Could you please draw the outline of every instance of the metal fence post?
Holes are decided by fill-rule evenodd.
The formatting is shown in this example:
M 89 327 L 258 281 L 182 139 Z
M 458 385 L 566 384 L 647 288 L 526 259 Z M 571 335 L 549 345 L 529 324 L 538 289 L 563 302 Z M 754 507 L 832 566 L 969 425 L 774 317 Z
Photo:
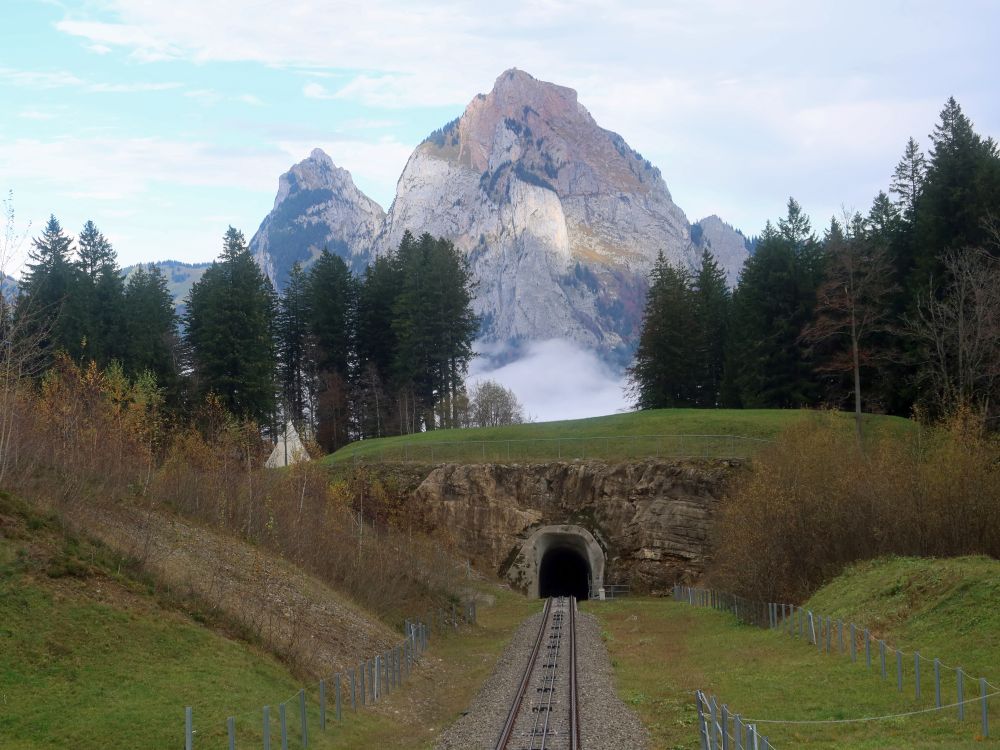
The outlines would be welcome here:
M 711 746 L 712 750 L 719 750 L 718 735 L 718 710 L 717 703 L 714 697 L 711 697 L 709 705 L 709 711 L 711 723 L 710 734 Z
M 235 717 L 227 717 L 227 724 L 228 744 L 229 750 L 235 750 L 236 746 Z
M 300 689 L 299 696 L 299 705 L 302 748 L 308 748 L 308 721 L 306 709 L 306 698 L 304 689 Z
M 864 630 L 864 644 L 865 650 L 866 668 L 870 671 L 871 669 L 871 641 L 870 632 L 866 627 Z
M 915 697 L 919 699 L 921 695 L 920 664 L 920 657 L 919 652 L 915 652 L 914 656 L 915 674 Z
M 325 680 L 321 678 L 319 685 L 320 695 L 319 708 L 320 730 L 326 730 L 326 688 Z
M 935 685 L 935 704 L 937 708 L 941 708 L 942 704 L 941 697 L 940 661 L 939 658 L 935 658 L 933 663 L 934 667 Z
M 263 741 L 263 750 L 270 750 L 270 706 L 263 706 L 263 725 L 262 729 Z
M 696 706 L 698 717 L 698 725 L 701 750 L 710 750 L 709 745 L 708 728 L 706 724 L 703 706 L 703 695 L 700 690 L 695 693 L 696 702 Z
M 897 688 L 900 693 L 903 689 L 902 656 L 902 653 L 897 648 L 896 653 L 896 661 L 897 683 Z
M 360 676 L 359 690 L 361 701 L 361 706 L 364 707 L 367 703 L 367 663 L 362 663 L 359 670 Z
M 729 745 L 729 735 L 728 731 L 729 723 L 729 714 L 727 705 L 723 704 L 721 711 L 722 748 L 722 750 L 730 750 Z
M 193 750 L 193 712 L 192 707 L 185 707 L 185 750 Z
M 850 623 L 850 649 L 851 661 L 854 662 L 856 661 L 856 628 L 854 623 Z
M 958 716 L 959 721 L 963 721 L 965 717 L 964 704 L 964 677 L 962 668 L 958 667 L 956 671 L 957 690 Z
M 883 680 L 887 679 L 886 658 L 886 650 L 885 641 L 879 640 L 880 659 L 881 669 L 881 675 Z
M 987 682 L 985 678 L 980 678 L 981 706 L 982 735 L 985 739 L 989 737 L 988 707 L 987 704 Z
M 352 667 L 349 671 L 350 702 L 352 711 L 356 711 L 357 707 L 356 669 Z
M 839 651 L 840 655 L 843 655 L 845 651 L 844 638 L 844 625 L 843 620 L 838 620 L 838 627 Z
M 281 750 L 288 750 L 288 740 L 286 714 L 286 704 L 282 702 L 279 706 L 280 732 L 281 736 Z

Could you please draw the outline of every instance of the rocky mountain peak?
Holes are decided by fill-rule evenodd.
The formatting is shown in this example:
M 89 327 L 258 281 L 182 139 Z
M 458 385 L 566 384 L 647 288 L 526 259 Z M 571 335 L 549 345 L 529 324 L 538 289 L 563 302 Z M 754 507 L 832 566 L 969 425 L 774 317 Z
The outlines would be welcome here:
M 337 166 L 323 150 L 316 148 L 303 160 L 294 165 L 279 178 L 278 189 L 272 211 L 264 220 L 250 242 L 250 249 L 261 266 L 276 285 L 282 287 L 293 264 L 298 262 L 307 267 L 325 248 L 339 255 L 356 271 L 362 270 L 371 259 L 373 241 L 386 215 L 381 207 L 358 189 L 348 171 Z

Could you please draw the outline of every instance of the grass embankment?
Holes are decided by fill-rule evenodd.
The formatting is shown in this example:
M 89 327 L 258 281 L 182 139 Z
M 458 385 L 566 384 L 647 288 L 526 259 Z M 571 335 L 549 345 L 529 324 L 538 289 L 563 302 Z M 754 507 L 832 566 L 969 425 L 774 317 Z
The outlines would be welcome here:
M 884 715 L 929 708 L 934 705 L 933 671 L 927 663 L 922 671 L 922 700 L 914 698 L 912 658 L 904 661 L 904 692 L 897 693 L 892 660 L 887 682 L 881 679 L 876 650 L 870 674 L 861 655 L 855 664 L 846 656 L 818 654 L 816 648 L 781 633 L 738 625 L 730 615 L 664 600 L 635 599 L 585 605 L 600 618 L 622 697 L 637 710 L 653 735 L 653 748 L 698 748 L 693 691 L 701 688 L 746 717 L 797 720 L 840 719 Z M 925 560 L 910 558 L 867 563 L 853 567 L 814 596 L 805 607 L 869 627 L 891 645 L 964 668 L 968 673 L 1000 685 L 1000 612 L 995 605 L 1000 593 L 1000 562 L 984 558 Z M 777 748 L 981 748 L 978 703 L 967 706 L 965 723 L 958 723 L 956 709 L 910 717 L 856 724 L 759 725 Z M 990 709 L 994 732 L 988 743 L 1000 744 L 1000 699 L 994 698 Z M 954 702 L 956 688 L 952 672 L 943 681 L 943 705 Z M 966 679 L 966 697 L 978 695 L 978 686 Z
M 590 458 L 612 460 L 651 456 L 705 456 L 752 455 L 761 440 L 771 440 L 790 425 L 815 413 L 808 410 L 730 409 L 663 409 L 610 415 L 585 419 L 535 423 L 488 428 L 442 430 L 355 442 L 326 457 L 325 462 L 336 463 L 358 459 L 401 460 L 428 462 L 518 461 Z M 907 419 L 866 414 L 866 423 L 883 429 L 904 430 L 911 424 Z M 845 413 L 840 415 L 846 430 L 853 425 L 853 416 Z M 655 439 L 651 436 L 690 436 L 685 439 Z M 722 439 L 702 438 L 693 436 L 736 436 Z
M 131 562 L 103 546 L 65 533 L 56 521 L 0 494 L 0 745 L 7 750 L 33 750 L 44 748 L 175 747 L 183 742 L 183 706 L 193 706 L 197 748 L 225 748 L 225 717 L 236 715 L 239 747 L 261 745 L 261 706 L 272 705 L 272 747 L 278 740 L 278 703 L 293 698 L 303 683 L 288 667 L 194 601 L 180 599 L 146 576 Z M 480 627 L 434 638 L 424 663 L 408 684 L 374 708 L 345 714 L 345 722 L 322 733 L 318 730 L 317 689 L 309 689 L 310 748 L 394 747 L 425 747 L 468 704 L 506 640 L 533 605 L 521 597 L 500 591 L 495 607 L 480 607 Z M 298 705 L 293 699 L 287 708 L 292 746 L 298 746 Z

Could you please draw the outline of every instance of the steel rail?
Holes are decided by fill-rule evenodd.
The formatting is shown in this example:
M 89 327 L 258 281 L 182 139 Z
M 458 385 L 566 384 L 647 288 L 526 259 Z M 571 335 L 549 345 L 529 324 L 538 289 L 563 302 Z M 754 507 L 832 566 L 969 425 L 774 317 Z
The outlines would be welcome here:
M 570 625 L 570 693 L 569 697 L 570 723 L 570 750 L 576 750 L 580 749 L 579 728 L 579 717 L 577 701 L 577 671 L 576 648 L 576 627 L 575 618 L 577 602 L 575 597 L 570 598 L 570 615 L 569 619 Z
M 537 658 L 544 636 L 548 629 L 549 621 L 551 616 L 553 599 L 549 598 L 546 602 L 543 612 L 542 622 L 523 675 L 500 736 L 496 744 L 496 750 L 505 750 L 514 728 Z
M 522 726 L 525 719 L 529 719 L 531 727 L 528 733 L 531 737 L 530 746 L 535 747 L 535 739 L 540 738 L 539 750 L 544 750 L 548 745 L 555 691 L 557 663 L 561 663 L 568 673 L 559 676 L 568 691 L 565 708 L 568 715 L 569 727 L 565 734 L 558 732 L 552 737 L 562 734 L 563 742 L 569 740 L 569 750 L 577 750 L 581 747 L 577 690 L 576 627 L 576 597 L 565 597 L 555 606 L 556 598 L 551 598 L 546 601 L 540 628 L 502 731 L 494 750 L 506 750 L 520 721 Z M 541 667 L 541 686 L 538 691 L 546 693 L 542 703 L 532 708 L 535 713 L 534 718 L 520 716 L 525 706 L 525 695 L 539 669 L 541 646 L 547 635 L 549 640 L 545 663 Z M 563 652 L 563 637 L 565 629 L 569 629 L 568 648 Z M 567 719 L 559 718 L 559 725 Z

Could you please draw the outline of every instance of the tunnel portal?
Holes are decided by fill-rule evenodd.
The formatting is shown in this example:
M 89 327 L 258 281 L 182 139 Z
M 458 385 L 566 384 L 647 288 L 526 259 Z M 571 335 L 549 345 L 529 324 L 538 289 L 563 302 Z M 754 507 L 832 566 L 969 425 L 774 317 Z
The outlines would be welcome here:
M 577 551 L 567 547 L 553 547 L 546 552 L 540 562 L 538 575 L 539 595 L 542 599 L 553 596 L 573 596 L 580 600 L 589 599 L 590 577 L 590 568 L 586 559 Z
M 583 527 L 568 524 L 542 527 L 534 531 L 524 543 L 506 575 L 511 582 L 524 589 L 529 596 L 540 597 L 571 595 L 581 599 L 587 599 L 591 592 L 603 586 L 605 561 L 604 551 L 592 534 Z

